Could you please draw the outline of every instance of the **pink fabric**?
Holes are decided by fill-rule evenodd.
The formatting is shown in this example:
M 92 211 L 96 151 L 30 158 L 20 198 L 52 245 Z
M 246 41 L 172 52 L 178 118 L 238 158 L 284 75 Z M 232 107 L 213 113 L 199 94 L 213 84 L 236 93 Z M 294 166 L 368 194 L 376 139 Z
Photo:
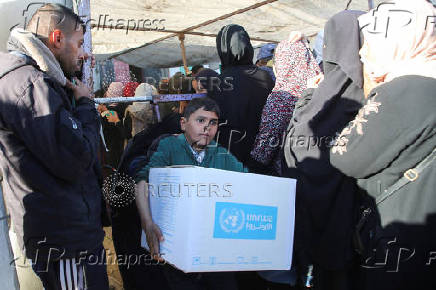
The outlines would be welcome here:
M 121 82 L 124 84 L 125 84 L 131 81 L 129 66 L 128 64 L 118 60 L 114 59 L 113 58 L 114 71 L 115 77 L 115 81 L 117 82 Z
M 275 51 L 274 62 L 276 73 L 276 81 L 275 86 L 269 96 L 263 110 L 259 131 L 251 155 L 255 160 L 264 164 L 268 165 L 277 157 L 277 153 L 281 145 L 283 136 L 288 124 L 292 117 L 295 105 L 302 93 L 306 89 L 308 79 L 313 78 L 321 72 L 316 60 L 307 46 L 304 40 L 294 42 L 286 40 L 279 43 Z
M 109 86 L 104 97 L 109 98 L 121 97 L 123 93 L 123 84 L 120 82 L 112 82 Z

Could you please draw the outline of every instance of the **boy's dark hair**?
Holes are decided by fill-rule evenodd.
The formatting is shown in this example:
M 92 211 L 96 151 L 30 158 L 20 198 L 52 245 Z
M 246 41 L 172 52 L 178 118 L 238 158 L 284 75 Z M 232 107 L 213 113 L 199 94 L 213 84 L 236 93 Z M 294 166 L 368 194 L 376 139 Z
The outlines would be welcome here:
M 51 32 L 58 29 L 68 36 L 72 34 L 75 31 L 82 30 L 85 34 L 86 27 L 84 23 L 77 14 L 76 14 L 70 9 L 62 5 L 58 4 L 45 4 L 36 11 L 26 26 L 26 30 L 30 31 L 43 41 L 47 40 Z
M 220 115 L 220 110 L 218 104 L 212 99 L 207 97 L 204 97 L 200 98 L 196 98 L 190 101 L 184 111 L 183 117 L 187 119 L 196 111 L 199 109 L 202 109 L 206 111 L 215 112 L 217 115 L 219 119 Z

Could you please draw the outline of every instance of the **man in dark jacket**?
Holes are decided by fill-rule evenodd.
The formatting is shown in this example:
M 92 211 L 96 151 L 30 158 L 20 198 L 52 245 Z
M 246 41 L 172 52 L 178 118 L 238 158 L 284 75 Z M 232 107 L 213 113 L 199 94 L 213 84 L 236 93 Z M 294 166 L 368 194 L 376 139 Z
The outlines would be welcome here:
M 32 260 L 33 268 L 43 282 L 45 289 L 108 289 L 108 284 L 102 244 L 104 235 L 101 219 L 101 193 L 98 178 L 97 154 L 99 139 L 99 124 L 94 104 L 90 95 L 90 89 L 73 77 L 85 56 L 82 47 L 85 28 L 79 17 L 70 10 L 61 5 L 47 4 L 37 10 L 25 29 L 13 29 L 8 45 L 9 54 L 0 53 L 0 151 L 0 163 L 5 180 L 4 187 L 6 203 L 12 219 L 12 225 L 28 258 Z
M 232 24 L 223 27 L 220 31 L 216 39 L 218 53 L 220 57 L 222 66 L 221 83 L 218 90 L 214 91 L 213 96 L 222 111 L 222 121 L 226 125 L 220 125 L 218 138 L 218 142 L 228 150 L 253 172 L 262 173 L 263 166 L 255 162 L 250 156 L 250 152 L 253 146 L 258 131 L 262 111 L 268 96 L 274 85 L 269 73 L 253 65 L 253 59 L 254 51 L 248 34 L 242 26 Z

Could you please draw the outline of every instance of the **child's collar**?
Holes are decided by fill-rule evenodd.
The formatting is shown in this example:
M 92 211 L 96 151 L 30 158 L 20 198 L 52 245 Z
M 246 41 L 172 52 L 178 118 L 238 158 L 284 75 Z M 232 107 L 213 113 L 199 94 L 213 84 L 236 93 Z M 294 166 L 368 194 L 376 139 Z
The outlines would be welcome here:
M 212 140 L 206 147 L 204 151 L 206 151 L 207 154 L 212 151 L 217 149 L 217 144 L 215 141 L 216 140 Z M 188 141 L 187 141 L 186 137 L 184 133 L 183 133 L 176 137 L 179 139 L 179 140 L 184 142 L 188 148 L 192 148 Z

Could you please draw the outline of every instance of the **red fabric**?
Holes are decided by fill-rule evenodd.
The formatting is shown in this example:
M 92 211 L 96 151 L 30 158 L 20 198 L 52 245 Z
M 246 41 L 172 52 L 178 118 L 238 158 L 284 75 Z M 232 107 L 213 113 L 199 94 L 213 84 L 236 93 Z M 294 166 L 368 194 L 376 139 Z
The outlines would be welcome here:
M 128 82 L 124 87 L 123 92 L 123 96 L 126 97 L 131 97 L 135 96 L 135 91 L 139 84 L 138 82 Z

